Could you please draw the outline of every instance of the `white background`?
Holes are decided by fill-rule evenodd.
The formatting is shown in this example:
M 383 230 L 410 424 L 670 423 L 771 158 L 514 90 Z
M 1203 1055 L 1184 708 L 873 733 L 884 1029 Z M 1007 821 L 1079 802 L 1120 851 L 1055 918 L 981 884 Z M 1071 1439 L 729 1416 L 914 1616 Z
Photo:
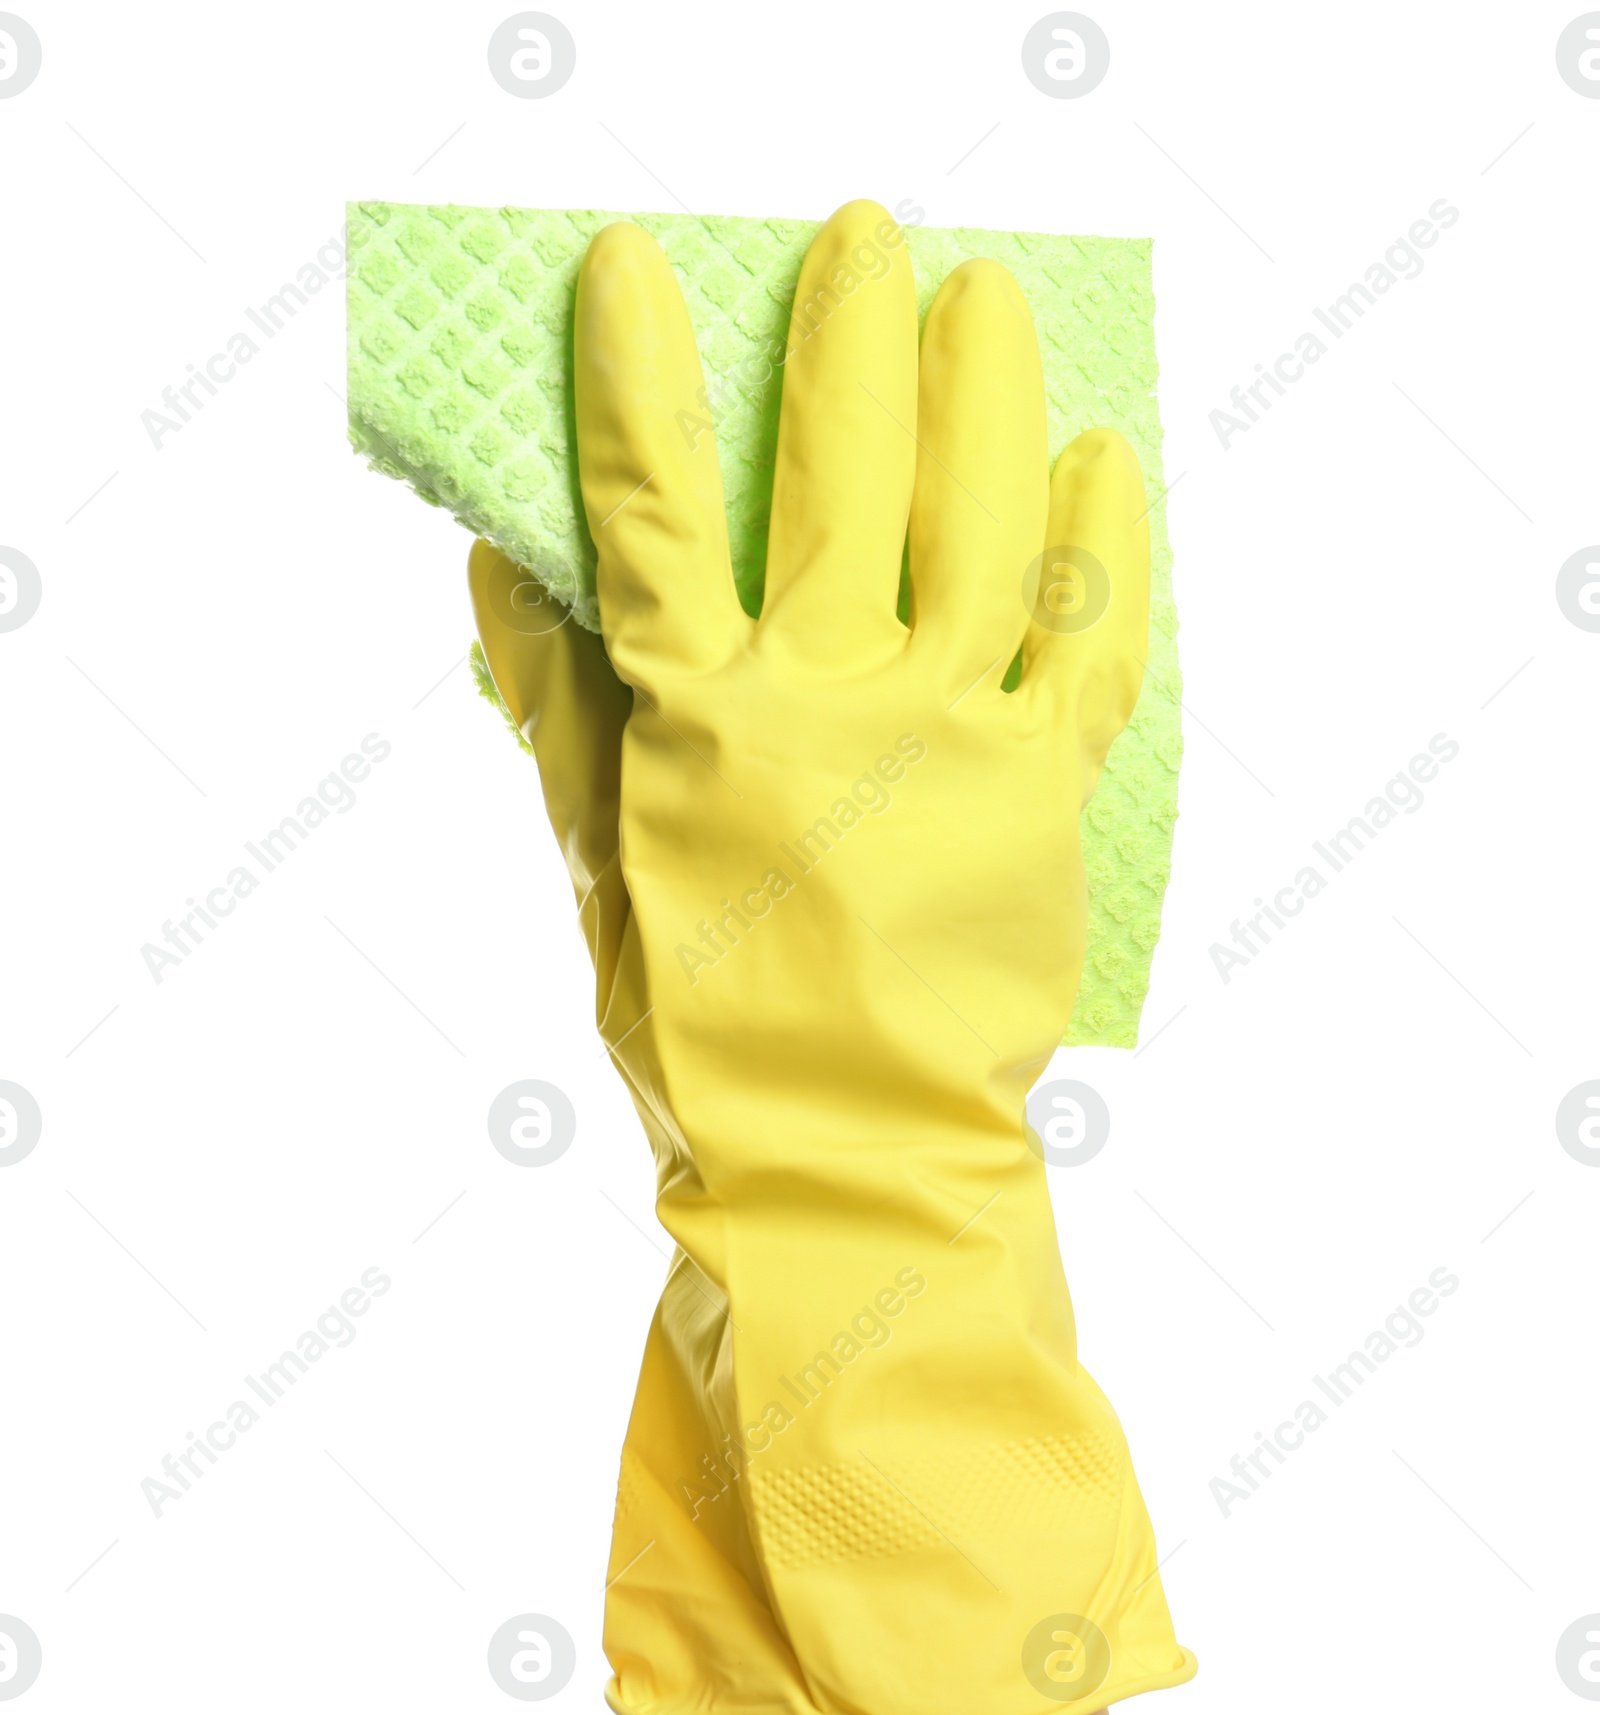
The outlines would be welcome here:
M 515 101 L 489 78 L 484 45 L 508 7 L 19 5 L 45 45 L 39 81 L 0 109 L 3 541 L 37 563 L 45 592 L 35 619 L 0 639 L 4 885 L 1 1075 L 30 1089 L 45 1115 L 40 1146 L 0 1176 L 0 1603 L 44 1642 L 27 1709 L 507 1708 L 484 1663 L 490 1633 L 529 1609 L 558 1617 L 578 1640 L 578 1674 L 551 1708 L 600 1709 L 599 1619 L 616 1463 L 643 1335 L 666 1265 L 647 1146 L 590 1027 L 591 975 L 532 771 L 469 683 L 464 532 L 361 464 L 344 445 L 342 286 L 328 289 L 158 453 L 139 419 L 340 229 L 345 197 L 821 217 L 850 196 L 916 200 L 932 224 L 1155 236 L 1161 393 L 1188 719 L 1174 876 L 1140 1053 L 1063 1053 L 1050 1073 L 1093 1082 L 1114 1115 L 1106 1151 L 1052 1177 L 1085 1361 L 1119 1408 L 1157 1530 L 1177 1632 L 1202 1662 L 1172 1710 L 1576 1710 L 1554 1666 L 1560 1633 L 1600 1605 L 1595 1448 L 1598 1173 L 1558 1147 L 1556 1102 L 1596 1075 L 1596 636 L 1567 621 L 1554 598 L 1560 563 L 1597 539 L 1594 183 L 1600 111 L 1555 72 L 1566 7 L 1086 5 L 1111 39 L 1111 74 L 1083 100 L 1048 100 L 1023 78 L 1018 48 L 1041 7 L 554 5 L 578 42 L 577 75 L 549 100 Z M 1223 450 L 1207 419 L 1441 196 L 1461 210 L 1456 227 L 1258 426 Z M 373 731 L 394 747 L 358 794 L 158 987 L 139 951 Z M 158 1521 L 139 1487 L 371 1265 L 394 1284 L 336 1350 Z M 1224 985 L 1208 951 L 1441 731 L 1461 755 L 1266 951 Z M 1269 1482 L 1225 1519 L 1208 1486 L 1440 1265 L 1461 1289 Z M 553 1166 L 519 1171 L 489 1147 L 487 1104 L 519 1077 L 556 1080 L 578 1108 L 578 1142 Z

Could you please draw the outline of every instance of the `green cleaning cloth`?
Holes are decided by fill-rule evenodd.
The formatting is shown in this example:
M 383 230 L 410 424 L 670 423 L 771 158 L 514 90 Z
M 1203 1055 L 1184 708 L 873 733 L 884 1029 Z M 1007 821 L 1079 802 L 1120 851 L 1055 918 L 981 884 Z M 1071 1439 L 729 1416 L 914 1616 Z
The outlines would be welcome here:
M 591 237 L 611 220 L 632 219 L 656 237 L 676 270 L 696 329 L 723 472 L 732 556 L 741 599 L 750 613 L 759 610 L 788 314 L 802 258 L 819 224 L 792 220 L 369 203 L 349 205 L 348 399 L 351 442 L 375 469 L 399 479 L 531 572 L 589 628 L 598 631 L 593 548 L 584 519 L 575 458 L 571 325 L 578 268 Z M 1133 721 L 1114 745 L 1081 827 L 1089 896 L 1087 957 L 1066 1044 L 1135 1045 L 1169 870 L 1181 746 L 1176 624 L 1165 516 L 1149 240 L 906 227 L 923 314 L 944 277 L 968 256 L 989 256 L 1009 268 L 1032 305 L 1043 355 L 1052 453 L 1090 426 L 1119 429 L 1138 453 L 1148 489 L 1153 581 L 1148 670 Z M 476 644 L 472 666 L 483 694 L 498 701 Z

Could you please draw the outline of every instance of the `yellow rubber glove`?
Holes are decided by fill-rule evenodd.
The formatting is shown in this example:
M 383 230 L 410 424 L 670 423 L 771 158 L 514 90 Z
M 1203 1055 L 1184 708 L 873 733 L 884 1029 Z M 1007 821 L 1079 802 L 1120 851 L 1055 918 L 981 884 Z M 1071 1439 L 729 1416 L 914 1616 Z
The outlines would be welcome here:
M 1132 449 L 1109 430 L 1082 434 L 1049 472 L 1042 370 L 1027 303 L 1001 266 L 973 260 L 948 277 L 929 312 L 920 355 L 910 256 L 882 207 L 858 201 L 823 226 L 802 267 L 786 358 L 763 614 L 751 621 L 734 595 L 717 459 L 691 323 L 668 262 L 642 229 L 617 223 L 596 236 L 580 273 L 575 326 L 578 451 L 606 640 L 528 614 L 526 577 L 481 542 L 469 568 L 481 637 L 496 684 L 533 746 L 598 973 L 598 1020 L 656 1153 L 659 1216 L 680 1247 L 653 1324 L 622 1459 L 606 1614 L 610 1706 L 623 1714 L 1029 1715 L 1089 1709 L 1193 1676 L 1195 1659 L 1173 1639 L 1149 1523 L 1115 1413 L 1081 1364 L 1041 1158 L 1028 1146 L 1024 1100 L 1070 1018 L 1086 933 L 1078 815 L 1138 695 L 1148 618 L 1147 500 Z M 909 523 L 912 625 L 894 612 Z M 1020 644 L 1021 682 L 1001 689 Z

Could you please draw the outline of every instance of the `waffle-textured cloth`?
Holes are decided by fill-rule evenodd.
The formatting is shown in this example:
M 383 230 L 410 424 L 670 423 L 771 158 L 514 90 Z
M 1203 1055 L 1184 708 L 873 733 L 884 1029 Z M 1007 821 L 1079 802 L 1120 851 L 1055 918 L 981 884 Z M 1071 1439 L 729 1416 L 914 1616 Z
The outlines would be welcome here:
M 759 609 L 785 344 L 795 279 L 818 223 L 793 220 L 367 203 L 349 205 L 348 392 L 351 442 L 374 468 L 401 480 L 530 571 L 595 631 L 594 550 L 584 521 L 575 457 L 571 322 L 578 268 L 591 237 L 611 220 L 632 219 L 655 236 L 678 273 L 697 336 L 708 388 L 702 415 L 715 426 L 726 494 L 730 543 L 741 599 L 751 613 Z M 1081 827 L 1089 894 L 1088 953 L 1066 1044 L 1135 1045 L 1168 878 L 1181 750 L 1177 632 L 1166 525 L 1149 241 L 907 226 L 922 313 L 947 274 L 969 256 L 988 256 L 1007 266 L 1030 301 L 1042 349 L 1052 452 L 1092 425 L 1119 429 L 1138 452 L 1151 505 L 1152 607 L 1148 671 L 1133 722 L 1114 745 Z M 477 648 L 472 662 L 481 689 L 497 701 Z

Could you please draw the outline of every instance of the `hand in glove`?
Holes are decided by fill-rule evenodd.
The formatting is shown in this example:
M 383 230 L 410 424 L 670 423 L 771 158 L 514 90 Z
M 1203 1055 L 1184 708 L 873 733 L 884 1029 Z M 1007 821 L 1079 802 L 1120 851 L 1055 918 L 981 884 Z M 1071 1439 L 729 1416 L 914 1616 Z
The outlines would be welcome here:
M 659 1216 L 680 1247 L 650 1333 L 622 1462 L 604 1635 L 620 1714 L 1024 1715 L 1082 1710 L 1191 1677 L 1195 1659 L 1173 1640 L 1147 1517 L 1115 1413 L 1080 1363 L 1041 1158 L 1029 1146 L 1023 1103 L 1070 1019 L 1086 936 L 1078 816 L 1138 695 L 1148 616 L 1147 500 L 1132 449 L 1110 430 L 1083 433 L 1049 470 L 1043 378 L 1030 311 L 1009 273 L 981 259 L 952 272 L 930 308 L 919 357 L 911 263 L 897 228 L 877 204 L 856 202 L 820 229 L 799 278 L 786 358 L 763 611 L 749 619 L 734 594 L 718 464 L 690 320 L 666 257 L 640 228 L 617 223 L 595 237 L 580 274 L 575 327 L 578 452 L 605 638 L 512 618 L 515 569 L 484 543 L 473 549 L 471 583 L 490 672 L 534 749 L 597 969 L 599 1027 L 636 1101 L 657 1160 Z M 909 525 L 911 618 L 895 617 Z

